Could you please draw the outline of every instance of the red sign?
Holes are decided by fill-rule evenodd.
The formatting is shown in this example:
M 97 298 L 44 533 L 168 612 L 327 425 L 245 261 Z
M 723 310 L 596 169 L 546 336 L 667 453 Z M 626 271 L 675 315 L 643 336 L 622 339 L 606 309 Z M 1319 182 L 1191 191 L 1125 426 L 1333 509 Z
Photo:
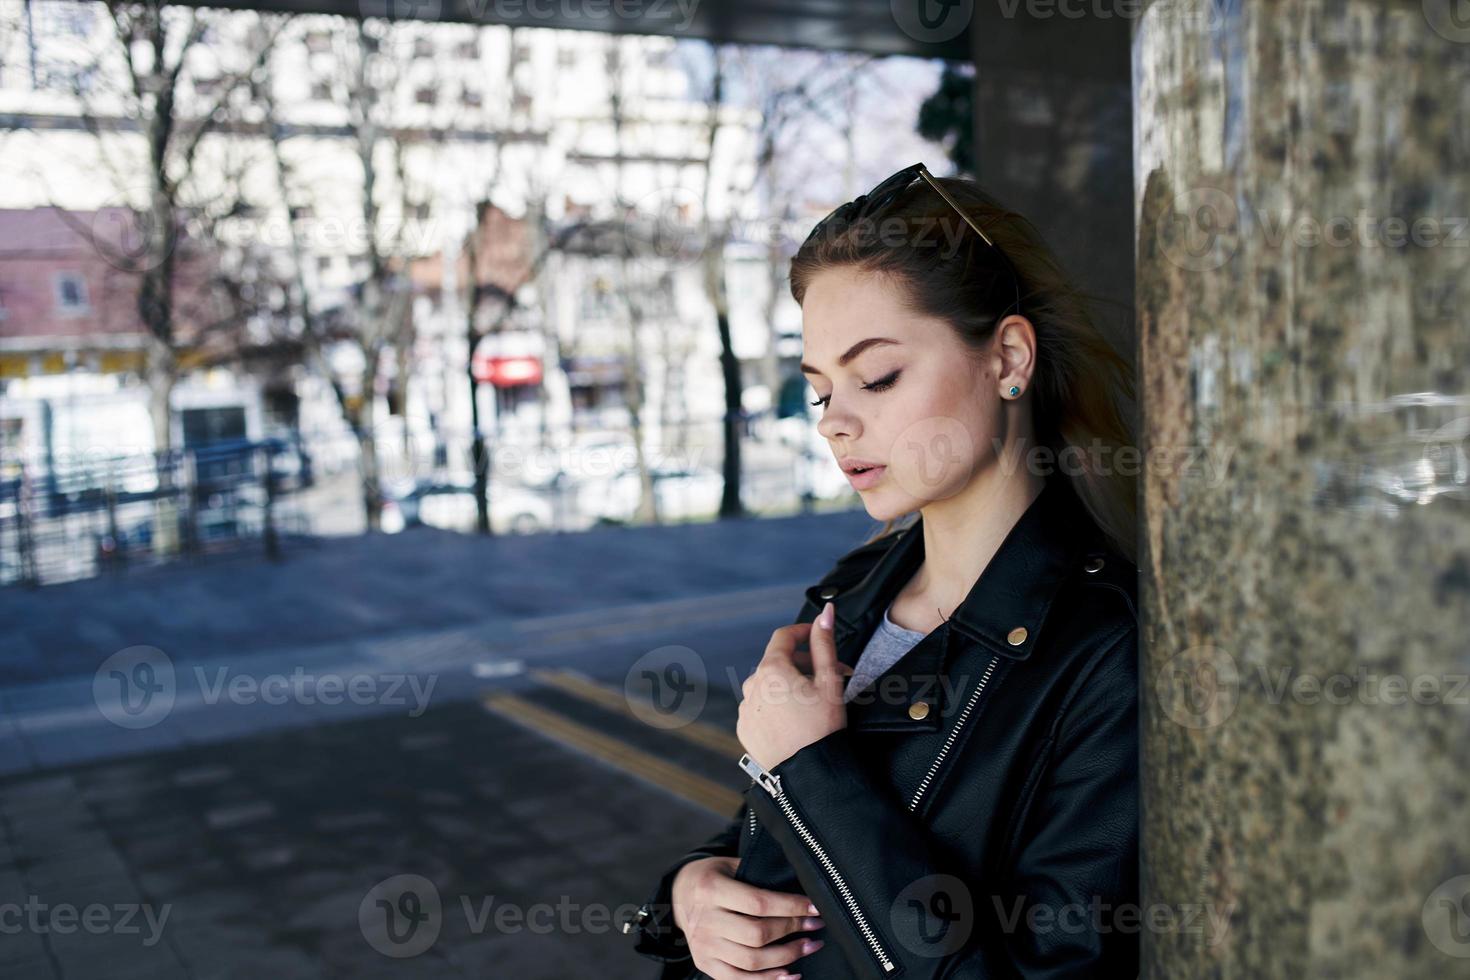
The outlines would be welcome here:
M 542 380 L 543 374 L 541 360 L 536 356 L 486 356 L 476 355 L 472 363 L 473 375 L 480 383 L 490 383 L 498 387 L 539 384 Z

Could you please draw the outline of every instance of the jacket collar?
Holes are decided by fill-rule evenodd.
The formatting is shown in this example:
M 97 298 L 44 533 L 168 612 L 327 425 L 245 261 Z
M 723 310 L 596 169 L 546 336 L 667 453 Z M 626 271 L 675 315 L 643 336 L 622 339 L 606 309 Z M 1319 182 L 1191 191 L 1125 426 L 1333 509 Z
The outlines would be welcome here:
M 998 550 L 945 625 L 996 654 L 1021 661 L 1029 657 L 1040 636 L 1050 606 L 1061 584 L 1077 565 L 1081 554 L 1095 543 L 1096 526 L 1065 479 L 1053 475 L 1005 537 Z M 819 610 L 829 598 L 835 605 L 834 639 L 841 661 L 853 666 L 888 606 L 923 561 L 923 517 L 896 536 L 896 540 L 861 579 L 847 587 L 811 586 L 806 591 Z M 942 651 L 951 648 L 947 635 L 943 644 L 926 646 L 931 657 L 946 658 Z

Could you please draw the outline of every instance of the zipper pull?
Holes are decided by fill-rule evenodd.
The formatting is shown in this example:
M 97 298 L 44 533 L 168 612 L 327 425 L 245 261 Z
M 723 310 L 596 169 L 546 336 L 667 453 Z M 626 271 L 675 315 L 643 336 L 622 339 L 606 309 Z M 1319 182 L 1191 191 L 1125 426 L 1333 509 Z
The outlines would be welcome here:
M 775 798 L 783 794 L 780 777 L 772 774 L 746 753 L 739 759 L 739 766 Z

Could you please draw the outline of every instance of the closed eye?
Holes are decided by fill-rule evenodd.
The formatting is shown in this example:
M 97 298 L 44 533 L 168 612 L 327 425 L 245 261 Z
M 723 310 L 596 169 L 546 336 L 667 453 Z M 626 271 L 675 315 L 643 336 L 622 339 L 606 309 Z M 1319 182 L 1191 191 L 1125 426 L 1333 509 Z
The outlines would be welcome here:
M 870 384 L 865 384 L 861 386 L 863 390 L 879 392 L 892 388 L 902 371 L 896 371 Z M 831 395 L 818 398 L 816 401 L 810 403 L 811 405 L 824 407 L 829 403 Z

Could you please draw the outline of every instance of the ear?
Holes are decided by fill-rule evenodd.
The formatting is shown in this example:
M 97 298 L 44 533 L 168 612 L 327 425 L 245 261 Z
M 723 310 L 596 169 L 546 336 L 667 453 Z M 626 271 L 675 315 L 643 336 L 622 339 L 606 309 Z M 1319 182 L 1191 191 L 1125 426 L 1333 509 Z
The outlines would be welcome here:
M 1001 386 L 1018 385 L 1024 390 L 1028 388 L 1035 367 L 1036 357 L 1036 335 L 1034 326 L 1028 318 L 1018 314 L 1011 314 L 1000 321 L 994 335 L 991 362 L 995 372 L 996 383 Z

